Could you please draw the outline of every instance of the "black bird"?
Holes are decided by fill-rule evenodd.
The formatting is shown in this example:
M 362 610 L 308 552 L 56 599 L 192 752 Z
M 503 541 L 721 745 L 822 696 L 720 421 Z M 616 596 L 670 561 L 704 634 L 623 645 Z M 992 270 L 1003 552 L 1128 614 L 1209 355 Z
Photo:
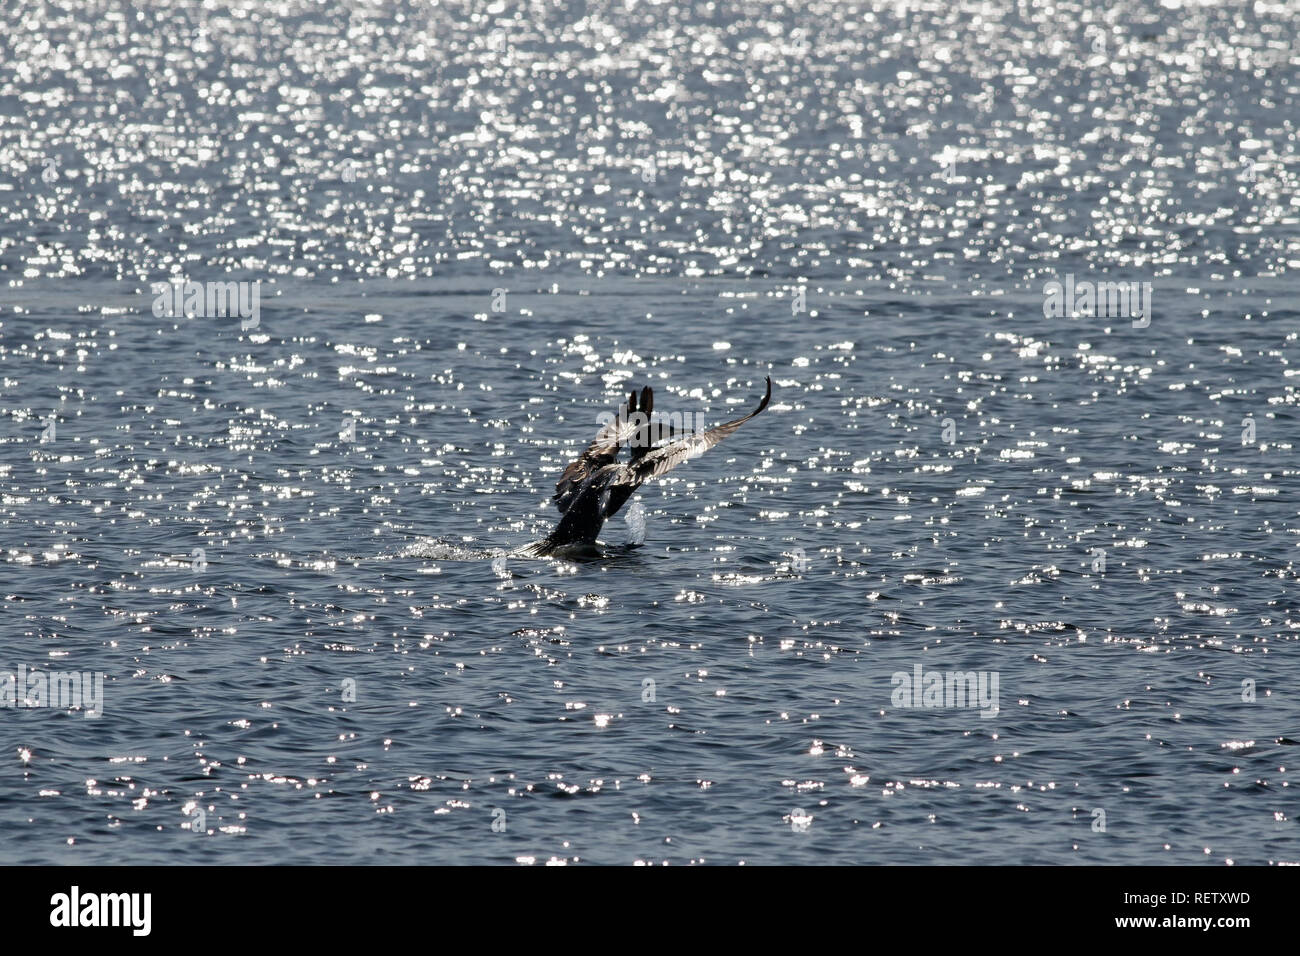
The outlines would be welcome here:
M 554 532 L 528 550 L 534 555 L 548 555 L 571 545 L 593 545 L 605 521 L 614 516 L 644 481 L 663 475 L 680 464 L 704 453 L 767 408 L 771 397 L 771 380 L 768 376 L 765 395 L 755 411 L 702 432 L 682 433 L 649 418 L 653 409 L 653 391 L 649 386 L 631 394 L 612 421 L 604 425 L 584 452 L 566 467 L 556 486 L 555 502 L 563 517 Z M 622 464 L 615 462 L 619 451 L 626 444 L 630 449 L 630 461 Z

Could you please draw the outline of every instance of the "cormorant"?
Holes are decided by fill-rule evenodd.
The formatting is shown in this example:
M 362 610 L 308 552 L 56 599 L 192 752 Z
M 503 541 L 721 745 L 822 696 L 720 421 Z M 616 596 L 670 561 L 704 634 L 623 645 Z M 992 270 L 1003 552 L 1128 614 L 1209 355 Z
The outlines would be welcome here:
M 556 486 L 555 501 L 563 517 L 553 533 L 529 549 L 534 555 L 548 555 L 571 545 L 593 545 L 605 521 L 617 513 L 640 485 L 707 451 L 765 409 L 771 399 L 771 380 L 768 376 L 765 396 L 753 412 L 705 431 L 684 433 L 649 419 L 653 408 L 653 391 L 649 386 L 631 393 L 614 418 L 603 426 L 585 451 L 565 468 Z M 615 461 L 622 446 L 629 446 L 630 461 L 620 464 Z

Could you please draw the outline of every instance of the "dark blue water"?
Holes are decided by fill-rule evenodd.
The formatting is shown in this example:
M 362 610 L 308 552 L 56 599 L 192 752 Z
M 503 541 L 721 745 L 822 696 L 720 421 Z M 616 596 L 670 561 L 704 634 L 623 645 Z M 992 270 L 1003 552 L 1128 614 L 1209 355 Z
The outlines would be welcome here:
M 25 700 L 0 712 L 0 863 L 1300 863 L 1293 765 L 1299 760 L 1298 451 L 1300 13 L 1281 5 L 869 4 L 500 3 L 50 4 L 7 0 L 0 13 L 0 672 L 103 674 L 102 715 Z M 717 448 L 641 489 L 645 537 L 616 517 L 595 560 L 499 559 L 551 530 L 556 477 L 629 387 L 652 384 L 659 408 L 717 423 L 751 409 L 772 376 L 772 407 Z M 169 280 L 261 282 L 256 326 L 230 314 L 155 315 L 152 284 Z M 1147 313 L 1045 315 L 1046 282 L 1150 282 Z M 904 706 L 894 679 L 920 669 L 997 679 L 996 706 Z

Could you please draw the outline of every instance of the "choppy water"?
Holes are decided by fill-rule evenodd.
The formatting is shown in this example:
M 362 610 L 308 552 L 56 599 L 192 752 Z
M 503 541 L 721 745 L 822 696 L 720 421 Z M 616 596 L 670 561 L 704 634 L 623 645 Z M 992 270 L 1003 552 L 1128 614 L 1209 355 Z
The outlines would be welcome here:
M 0 676 L 20 668 L 104 673 L 103 717 L 62 708 L 0 709 L 0 862 L 480 862 L 1266 863 L 1297 861 L 1297 482 L 1300 16 L 1294 5 L 937 3 L 416 3 L 6 3 L 0 11 Z M 653 384 L 660 408 L 718 421 L 750 408 L 772 375 L 772 408 L 709 454 L 641 490 L 646 540 L 616 518 L 602 559 L 575 563 L 499 558 L 551 529 L 553 481 L 626 387 Z M 1150 322 L 1044 315 L 1044 283 L 1069 276 L 1153 283 Z M 1000 711 L 898 707 L 892 677 L 916 669 L 996 673 Z M 155 316 L 152 282 L 261 281 L 257 327 L 228 316 Z

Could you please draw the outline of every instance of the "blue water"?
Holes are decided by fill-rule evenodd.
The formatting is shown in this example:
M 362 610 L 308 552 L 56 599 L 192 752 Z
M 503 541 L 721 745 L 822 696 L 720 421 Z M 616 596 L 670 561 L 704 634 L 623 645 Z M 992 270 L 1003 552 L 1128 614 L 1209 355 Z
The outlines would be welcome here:
M 0 671 L 103 673 L 102 716 L 72 706 L 0 708 L 0 863 L 1298 863 L 1295 741 L 1300 739 L 1298 372 L 1300 12 L 1282 5 L 943 3 L 229 4 L 6 3 L 0 12 Z M 640 490 L 645 541 L 619 517 L 605 527 L 603 556 L 575 562 L 510 555 L 554 527 L 553 483 L 628 388 L 653 385 L 658 409 L 716 423 L 752 409 L 771 375 L 772 407 L 714 450 Z M 261 282 L 257 326 L 230 315 L 155 316 L 153 282 Z M 1151 282 L 1150 316 L 1045 315 L 1044 284 L 1076 280 Z M 921 669 L 997 676 L 997 708 L 902 706 L 893 677 Z

